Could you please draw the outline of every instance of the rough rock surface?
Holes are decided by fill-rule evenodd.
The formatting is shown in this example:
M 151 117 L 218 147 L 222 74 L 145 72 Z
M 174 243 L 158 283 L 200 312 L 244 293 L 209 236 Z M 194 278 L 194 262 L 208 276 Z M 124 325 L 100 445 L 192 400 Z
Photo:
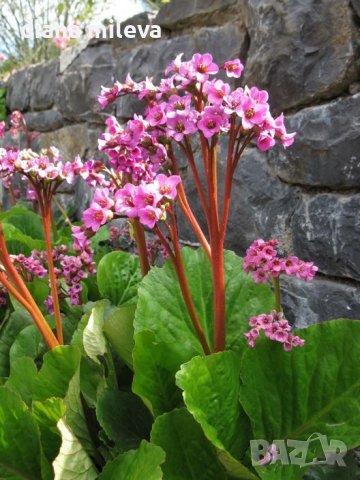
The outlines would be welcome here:
M 59 60 L 55 59 L 46 63 L 35 65 L 32 70 L 32 79 L 30 89 L 30 105 L 31 109 L 36 111 L 50 109 L 53 105 L 55 100 L 55 96 L 58 89 L 58 82 Z
M 24 114 L 28 129 L 43 132 L 52 131 L 61 128 L 65 122 L 63 116 L 56 110 L 47 110 L 39 112 L 29 112 Z
M 74 121 L 82 121 L 86 120 L 96 122 L 103 122 L 106 115 L 99 107 L 97 100 L 102 85 L 107 86 L 112 85 L 113 73 L 113 65 L 112 50 L 111 46 L 107 44 L 88 48 L 82 51 L 78 57 L 74 59 L 70 66 L 64 71 L 56 100 L 56 105 L 59 110 L 66 119 Z
M 288 130 L 297 132 L 294 144 L 286 150 L 281 146 L 269 150 L 268 156 L 270 164 L 278 176 L 286 182 L 310 186 L 332 187 L 340 189 L 360 186 L 360 93 L 356 95 L 339 99 L 330 103 L 304 109 L 286 119 L 286 123 Z
M 304 327 L 313 323 L 321 322 L 327 320 L 339 318 L 360 319 L 360 298 L 359 285 L 353 284 L 340 284 L 337 282 L 319 277 L 311 282 L 305 282 L 291 277 L 282 277 L 281 282 L 282 297 L 285 315 L 292 322 L 295 327 Z
M 345 90 L 356 76 L 353 41 L 354 27 L 348 0 L 304 0 L 300 2 L 283 0 L 248 0 L 247 5 L 246 22 L 251 40 L 245 77 L 247 83 L 256 84 L 271 91 L 271 105 L 279 111 L 307 103 L 314 99 L 331 97 Z
M 348 195 L 329 193 L 314 195 L 303 195 L 302 200 L 292 218 L 291 225 L 295 254 L 304 259 L 314 261 L 322 273 L 337 277 L 346 277 L 360 280 L 360 194 Z
M 173 0 L 172 2 L 162 6 L 156 19 L 156 23 L 171 30 L 175 30 L 195 25 L 209 25 L 223 23 L 229 19 L 240 7 L 243 1 L 233 0 Z
M 19 71 L 14 75 L 10 79 L 8 83 L 6 101 L 9 111 L 13 111 L 16 110 L 25 111 L 29 108 L 30 104 L 30 88 L 32 76 L 33 68 L 31 67 Z

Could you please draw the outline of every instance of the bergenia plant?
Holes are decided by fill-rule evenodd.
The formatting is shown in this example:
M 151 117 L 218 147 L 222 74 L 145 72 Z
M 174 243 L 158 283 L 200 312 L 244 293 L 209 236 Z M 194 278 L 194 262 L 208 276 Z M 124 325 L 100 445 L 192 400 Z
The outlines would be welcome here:
M 133 81 L 129 75 L 123 84 L 116 82 L 113 87 L 102 89 L 98 104 L 103 108 L 123 95 L 133 95 L 147 103 L 144 116 L 137 115 L 122 128 L 113 116 L 107 120 L 107 131 L 99 141 L 99 150 L 107 152 L 109 158 L 105 182 L 103 177 L 93 183 L 97 188 L 90 208 L 84 212 L 83 219 L 86 228 L 94 232 L 114 218 L 126 216 L 136 229 L 143 274 L 147 273 L 149 264 L 145 248 L 141 248 L 144 227 L 154 232 L 162 243 L 174 267 L 196 333 L 206 354 L 224 350 L 226 343 L 226 320 L 224 246 L 229 216 L 232 185 L 236 168 L 245 149 L 254 144 L 264 152 L 279 142 L 286 148 L 292 144 L 296 133 L 287 133 L 282 114 L 276 118 L 271 115 L 267 92 L 254 87 L 232 89 L 230 84 L 215 77 L 222 70 L 228 78 L 239 78 L 244 70 L 239 59 L 229 60 L 219 67 L 213 60 L 211 54 L 194 54 L 190 61 L 182 61 L 182 55 L 178 55 L 165 71 L 166 76 L 157 86 L 148 78 L 140 83 Z M 181 255 L 176 213 L 177 205 L 193 229 L 211 264 L 213 286 L 214 338 L 207 338 L 197 314 L 190 292 Z M 202 228 L 191 207 L 180 174 L 180 157 L 185 158 L 191 170 L 206 223 L 206 230 Z M 219 200 L 218 161 L 219 139 L 224 136 L 228 138 L 225 181 L 223 188 L 223 199 Z M 270 246 L 258 258 L 273 260 L 273 270 L 279 273 L 286 270 L 271 257 L 273 251 Z M 256 270 L 258 278 L 266 273 L 265 266 Z M 201 150 L 201 162 L 196 156 L 195 151 L 198 145 Z M 278 300 L 275 307 L 280 313 L 281 307 Z M 315 267 L 306 279 L 312 278 Z
M 99 151 L 107 155 L 107 162 L 77 157 L 69 163 L 55 147 L 37 152 L 30 149 L 33 138 L 20 111 L 11 116 L 11 134 L 25 134 L 26 148 L 5 145 L 0 151 L 0 174 L 15 205 L 17 199 L 16 176 L 27 186 L 26 197 L 39 215 L 18 204 L 0 215 L 0 431 L 0 470 L 5 478 L 104 480 L 180 480 L 281 479 L 340 478 L 346 450 L 360 445 L 360 322 L 342 319 L 314 325 L 295 331 L 284 315 L 281 296 L 282 277 L 290 277 L 286 283 L 312 281 L 318 269 L 313 262 L 283 250 L 276 239 L 254 239 L 243 259 L 225 248 L 234 175 L 245 149 L 257 148 L 264 152 L 277 144 L 284 148 L 290 147 L 296 134 L 286 132 L 283 115 L 271 116 L 267 92 L 251 86 L 238 87 L 244 67 L 238 58 L 217 66 L 210 54 L 194 54 L 188 62 L 178 55 L 165 71 L 165 77 L 156 85 L 150 77 L 137 83 L 128 75 L 125 82 L 102 88 L 98 100 L 102 109 L 121 98 L 129 94 L 144 102 L 144 112 L 121 125 L 113 115 L 106 119 L 106 129 L 99 140 Z M 60 208 L 67 226 L 58 233 L 54 216 L 56 194 L 63 183 L 73 184 L 80 177 L 92 190 L 92 198 L 79 223 Z M 196 245 L 181 238 L 185 220 L 197 239 Z M 197 192 L 196 210 L 187 193 L 190 182 Z M 293 317 L 306 324 L 305 309 L 293 309 Z M 129 235 L 130 252 L 122 251 L 123 239 Z M 5 125 L 0 123 L 0 138 L 5 136 Z M 303 474 L 315 465 L 310 477 Z M 44 342 L 50 351 L 43 355 Z

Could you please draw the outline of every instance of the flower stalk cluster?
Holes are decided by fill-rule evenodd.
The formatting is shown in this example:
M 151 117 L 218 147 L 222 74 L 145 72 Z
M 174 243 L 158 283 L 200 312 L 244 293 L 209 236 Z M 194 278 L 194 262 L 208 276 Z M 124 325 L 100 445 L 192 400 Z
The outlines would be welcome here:
M 144 274 L 148 271 L 148 254 L 142 241 L 144 228 L 151 229 L 158 237 L 173 264 L 194 329 L 206 353 L 224 350 L 226 342 L 226 323 L 224 257 L 224 245 L 230 209 L 230 201 L 234 172 L 246 147 L 254 144 L 263 152 L 280 142 L 285 148 L 292 144 L 295 134 L 286 132 L 283 115 L 273 118 L 268 103 L 268 93 L 255 87 L 231 88 L 231 84 L 214 77 L 222 70 L 228 78 L 240 78 L 244 67 L 238 59 L 230 60 L 219 66 L 213 60 L 211 54 L 195 54 L 190 61 L 183 61 L 181 54 L 166 68 L 164 77 L 157 86 L 148 77 L 142 82 L 136 82 L 128 75 L 124 83 L 117 82 L 111 87 L 102 87 L 98 100 L 102 109 L 122 96 L 133 95 L 147 104 L 144 116 L 136 115 L 123 128 L 113 116 L 107 119 L 107 130 L 99 139 L 99 149 L 108 154 L 108 164 L 103 169 L 104 176 L 96 184 L 97 189 L 89 209 L 84 212 L 84 232 L 93 232 L 114 218 L 125 217 L 133 224 Z M 194 231 L 211 264 L 213 287 L 214 321 L 214 338 L 206 338 L 194 306 L 181 255 L 175 205 L 177 204 Z M 199 200 L 206 223 L 206 230 L 202 228 L 191 207 L 181 180 L 179 155 L 186 159 L 199 195 Z M 219 139 L 224 135 L 228 138 L 223 202 L 221 207 L 219 200 L 218 159 Z M 202 156 L 199 162 L 195 152 L 198 143 Z

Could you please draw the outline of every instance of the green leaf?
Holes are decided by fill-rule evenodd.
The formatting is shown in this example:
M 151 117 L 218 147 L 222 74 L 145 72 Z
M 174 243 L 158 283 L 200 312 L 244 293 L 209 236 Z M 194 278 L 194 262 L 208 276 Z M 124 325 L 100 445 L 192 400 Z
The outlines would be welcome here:
M 31 238 L 41 240 L 45 240 L 43 226 L 42 222 L 41 217 L 33 212 L 34 211 L 24 209 L 23 213 L 20 213 L 22 209 L 16 210 L 16 213 L 12 215 L 11 213 L 14 209 L 9 209 L 10 215 L 6 217 L 6 222 L 14 226 L 21 232 Z
M 41 471 L 41 448 L 38 428 L 35 421 L 24 403 L 17 394 L 5 387 L 0 387 L 0 468 L 5 469 L 15 474 L 21 479 L 38 480 L 42 478 Z
M 95 363 L 100 363 L 98 356 L 103 356 L 107 351 L 106 339 L 103 333 L 104 318 L 106 309 L 109 307 L 109 302 L 107 300 L 96 302 L 92 310 L 87 324 L 83 332 L 83 345 L 86 353 Z
M 43 400 L 52 397 L 64 398 L 68 391 L 70 380 L 73 378 L 79 367 L 81 355 L 79 349 L 74 346 L 61 346 L 53 349 L 45 354 L 43 358 L 43 364 L 34 383 L 34 391 L 33 400 Z
M 18 393 L 24 402 L 29 406 L 31 405 L 32 397 L 33 387 L 37 374 L 37 369 L 32 359 L 28 357 L 20 357 L 12 360 L 11 365 L 10 371 L 10 375 L 6 384 L 8 388 Z
M 97 472 L 91 460 L 79 441 L 66 423 L 62 419 L 58 423 L 58 428 L 61 434 L 62 440 L 60 451 L 53 464 L 55 475 L 54 480 L 94 480 L 98 478 Z
M 163 469 L 165 478 L 173 480 L 223 480 L 227 479 L 226 473 L 223 467 L 217 459 L 216 450 L 206 438 L 200 426 L 185 408 L 181 408 L 159 416 L 154 423 L 151 435 L 151 441 L 162 448 L 166 454 L 166 461 L 162 468 Z
M 139 297 L 134 323 L 135 329 L 135 346 L 133 355 L 136 360 L 135 377 L 136 393 L 152 404 L 153 411 L 159 413 L 170 410 L 178 405 L 170 399 L 177 401 L 176 389 L 174 375 L 182 363 L 189 361 L 192 357 L 203 354 L 202 348 L 193 328 L 173 267 L 169 261 L 161 268 L 153 268 L 141 282 L 138 293 Z M 250 316 L 269 311 L 273 308 L 273 295 L 268 285 L 255 285 L 251 277 L 242 270 L 242 260 L 233 253 L 225 251 L 227 329 L 227 347 L 239 351 L 245 343 L 243 334 L 248 328 L 248 321 Z M 195 250 L 184 248 L 182 254 L 189 285 L 196 310 L 210 345 L 212 344 L 213 330 L 213 304 L 211 268 L 207 256 L 201 249 Z M 148 352 L 142 352 L 144 339 L 137 336 L 144 331 L 153 332 L 153 340 L 146 341 Z M 156 393 L 164 389 L 161 383 L 165 383 L 167 399 Z M 162 371 L 158 374 L 159 365 L 156 361 L 161 358 Z M 147 382 L 151 381 L 151 387 Z
M 33 238 L 23 233 L 16 227 L 12 225 L 7 223 L 3 223 L 2 225 L 9 252 L 15 254 L 19 253 L 23 253 L 29 256 L 32 250 L 45 250 L 46 246 L 45 241 Z M 23 251 L 19 252 L 18 247 L 20 242 Z M 12 248 L 12 243 L 15 243 L 15 248 Z
M 125 252 L 115 251 L 104 256 L 98 265 L 97 274 L 97 279 L 99 290 L 103 298 L 107 298 L 115 305 L 121 305 L 127 303 L 136 303 L 138 285 L 141 279 L 141 274 L 138 257 Z
M 242 370 L 241 402 L 252 423 L 254 439 L 263 439 L 271 443 L 275 439 L 308 440 L 311 435 L 317 432 L 327 436 L 327 440 L 334 439 L 344 442 L 348 449 L 360 445 L 360 321 L 335 320 L 314 325 L 297 332 L 305 341 L 305 346 L 285 353 L 281 345 L 264 339 L 258 343 L 254 349 L 249 349 L 243 357 Z M 263 479 L 287 479 L 286 472 L 291 470 L 295 479 L 301 470 L 298 466 L 282 467 L 278 461 L 275 465 L 256 469 Z M 312 443 L 316 447 L 320 447 L 320 442 Z M 315 449 L 314 454 L 320 453 Z
M 172 410 L 174 406 L 178 406 L 182 404 L 182 400 L 181 391 L 175 387 L 175 375 L 179 368 L 179 364 L 187 361 L 188 359 L 185 352 L 181 360 L 181 352 L 176 345 L 156 341 L 154 333 L 147 331 L 143 331 L 135 336 L 135 346 L 133 354 L 134 369 L 135 373 L 132 388 L 133 392 L 140 396 L 143 401 L 154 415 L 158 415 L 163 412 Z
M 2 324 L 0 331 L 0 376 L 8 376 L 10 367 L 10 356 L 9 356 L 11 347 L 20 331 L 27 326 L 32 324 L 32 321 L 27 312 L 23 311 L 14 311 L 10 316 L 8 320 Z
M 50 398 L 43 401 L 34 401 L 32 407 L 32 415 L 39 427 L 41 442 L 44 453 L 49 461 L 52 462 L 58 454 L 61 444 L 61 436 L 57 426 L 58 421 L 61 419 L 65 412 L 65 407 L 63 399 L 57 398 Z
M 219 456 L 231 474 L 237 478 L 246 479 L 253 479 L 258 478 L 244 466 L 240 462 L 248 448 L 250 443 L 250 429 L 249 420 L 239 402 L 241 355 L 237 352 L 227 351 L 204 357 L 196 357 L 182 366 L 180 371 L 176 374 L 177 383 L 184 391 L 183 396 L 187 408 L 201 426 L 206 436 L 218 450 Z
M 86 451 L 87 453 L 92 454 L 94 453 L 94 447 L 89 432 L 81 399 L 80 382 L 80 369 L 78 368 L 74 375 L 70 380 L 67 393 L 65 397 L 65 413 L 64 420 Z
M 23 357 L 29 357 L 35 360 L 43 353 L 47 350 L 47 348 L 44 343 L 41 335 L 38 329 L 35 325 L 29 325 L 22 330 L 17 336 L 15 340 L 10 349 L 10 358 L 12 363 L 16 358 Z
M 115 390 L 106 389 L 99 395 L 96 409 L 97 419 L 107 435 L 115 444 L 118 449 L 122 452 L 133 448 L 137 448 L 143 438 L 149 438 L 152 422 L 152 417 L 140 399 L 132 393 Z
M 101 480 L 160 480 L 163 478 L 160 466 L 164 461 L 165 457 L 163 450 L 157 446 L 142 440 L 140 447 L 136 450 L 132 450 L 120 455 L 113 461 L 107 464 L 97 479 Z
M 113 309 L 112 311 L 105 319 L 103 327 L 103 332 L 116 353 L 124 362 L 129 368 L 133 369 L 133 363 L 132 354 L 134 346 L 134 328 L 133 324 L 134 320 L 136 305 L 127 305 Z

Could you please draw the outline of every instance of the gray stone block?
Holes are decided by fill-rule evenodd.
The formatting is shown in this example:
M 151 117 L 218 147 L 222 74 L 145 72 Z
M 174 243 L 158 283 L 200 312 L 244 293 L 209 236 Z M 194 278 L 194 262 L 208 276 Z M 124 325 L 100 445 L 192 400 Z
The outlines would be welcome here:
M 195 25 L 209 25 L 223 23 L 229 20 L 230 16 L 240 8 L 239 5 L 243 1 L 233 0 L 174 0 L 162 6 L 156 18 L 156 23 L 168 29 L 173 30 L 184 28 Z
M 32 79 L 30 89 L 30 106 L 32 110 L 43 110 L 50 109 L 54 103 L 56 93 L 59 87 L 58 83 L 59 59 L 56 59 L 45 63 L 36 65 L 32 68 Z
M 311 186 L 331 187 L 341 189 L 351 187 L 356 187 L 360 185 L 360 93 L 356 95 L 339 99 L 330 103 L 304 109 L 286 119 L 287 130 L 297 132 L 294 143 L 287 151 L 280 145 L 268 151 L 269 162 L 276 174 L 286 182 Z
M 8 85 L 6 101 L 7 106 L 10 111 L 19 110 L 23 112 L 29 108 L 30 104 L 30 84 L 31 86 L 33 68 L 29 67 L 18 71 L 18 72 L 11 76 L 8 82 Z
M 81 121 L 86 120 L 101 123 L 112 110 L 111 107 L 105 111 L 100 110 L 96 97 L 100 94 L 101 86 L 111 85 L 113 82 L 113 65 L 112 50 L 111 46 L 106 44 L 87 48 L 79 54 L 62 74 L 59 91 L 57 96 L 56 103 L 58 109 L 66 119 L 74 121 Z
M 247 6 L 247 25 L 251 41 L 246 68 L 245 78 L 248 84 L 255 84 L 270 91 L 271 105 L 279 111 L 311 102 L 313 100 L 332 97 L 342 92 L 357 77 L 353 39 L 354 29 L 351 11 L 348 0 L 305 0 L 301 1 L 271 0 L 249 0 Z
M 64 119 L 58 111 L 54 110 L 46 110 L 48 111 L 34 112 L 29 112 L 24 115 L 27 125 L 30 130 L 35 131 L 46 132 L 55 130 L 60 128 L 65 125 Z
M 291 224 L 294 247 L 294 253 L 304 260 L 314 261 L 322 273 L 332 276 L 345 277 L 360 280 L 360 194 L 344 195 L 329 193 L 314 195 L 303 195 L 302 200 L 292 218 Z
M 305 282 L 292 277 L 283 276 L 281 279 L 282 303 L 286 317 L 296 327 L 301 328 L 311 324 L 338 318 L 360 319 L 360 285 L 339 283 L 322 277 L 316 278 L 311 282 Z

